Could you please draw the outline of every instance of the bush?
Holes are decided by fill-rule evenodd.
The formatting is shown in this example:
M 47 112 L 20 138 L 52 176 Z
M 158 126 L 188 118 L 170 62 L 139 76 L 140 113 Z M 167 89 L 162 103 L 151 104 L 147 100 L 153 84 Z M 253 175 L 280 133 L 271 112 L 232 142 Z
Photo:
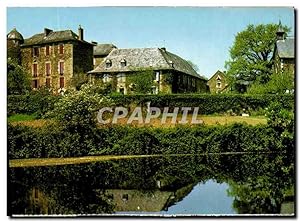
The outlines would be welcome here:
M 38 91 L 34 92 L 34 91 L 29 94 L 23 95 L 12 95 L 8 96 L 7 101 L 7 112 L 8 116 L 15 114 L 34 114 L 38 118 L 42 117 L 45 113 L 54 108 L 54 104 L 61 98 L 61 96 L 57 96 L 51 95 L 50 95 L 49 91 L 48 93 L 44 91 Z
M 208 94 L 170 94 L 168 95 L 124 95 L 120 96 L 116 95 L 112 96 L 111 97 L 117 105 L 126 106 L 139 105 L 146 106 L 146 102 L 151 102 L 151 107 L 199 107 L 199 114 L 204 114 L 225 113 L 232 110 L 234 112 L 238 114 L 244 109 L 249 110 L 255 111 L 260 109 L 264 109 L 269 106 L 272 101 L 277 101 L 281 102 L 283 108 L 292 109 L 294 104 L 294 99 L 293 95 L 250 95 L 232 94 L 228 95 L 224 94 L 218 94 L 214 95 Z
M 285 137 L 283 142 L 282 137 L 278 137 L 276 132 L 273 128 L 263 125 L 254 126 L 239 124 L 233 124 L 235 125 L 206 127 L 201 126 L 191 127 L 159 128 L 143 128 L 121 127 L 97 128 L 91 132 L 84 131 L 72 132 L 68 131 L 64 126 L 57 126 L 53 125 L 40 128 L 32 128 L 21 126 L 8 126 L 8 140 L 9 158 L 50 157 L 64 157 L 94 155 L 116 155 L 161 154 L 192 154 L 209 153 L 234 152 L 284 151 L 291 148 L 287 145 L 293 142 L 293 138 Z

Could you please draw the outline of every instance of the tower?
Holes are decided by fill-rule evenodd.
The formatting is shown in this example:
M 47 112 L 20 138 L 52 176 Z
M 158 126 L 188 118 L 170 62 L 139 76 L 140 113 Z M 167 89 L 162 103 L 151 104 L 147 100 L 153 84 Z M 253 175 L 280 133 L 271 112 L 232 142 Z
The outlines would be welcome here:
M 17 61 L 20 65 L 21 56 L 20 52 L 21 54 L 20 45 L 24 43 L 24 39 L 22 35 L 18 32 L 16 28 L 15 28 L 7 34 L 7 59 L 13 59 Z
M 279 19 L 279 23 L 278 28 L 276 33 L 277 39 L 278 40 L 284 40 L 285 32 L 281 24 L 281 22 Z

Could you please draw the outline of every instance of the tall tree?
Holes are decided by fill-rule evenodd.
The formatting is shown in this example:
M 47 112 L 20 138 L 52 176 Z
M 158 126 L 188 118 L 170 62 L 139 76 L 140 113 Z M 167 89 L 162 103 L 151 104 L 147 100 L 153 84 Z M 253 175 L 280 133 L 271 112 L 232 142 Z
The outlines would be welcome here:
M 18 65 L 17 61 L 9 59 L 7 61 L 7 91 L 8 95 L 17 94 L 25 94 L 25 93 L 30 91 L 30 79 L 29 75 L 24 69 L 24 68 L 19 65 Z
M 235 38 L 234 44 L 230 49 L 230 56 L 231 58 L 228 62 L 227 60 L 225 65 L 228 70 L 227 73 L 231 80 L 235 84 L 239 84 L 239 82 L 249 82 L 258 81 L 262 83 L 266 83 L 269 79 L 272 72 L 272 57 L 275 44 L 276 40 L 276 33 L 280 25 L 272 24 L 260 24 L 255 26 L 251 24 L 243 31 L 238 33 Z M 289 32 L 289 28 L 286 25 L 280 28 L 282 28 L 286 33 Z

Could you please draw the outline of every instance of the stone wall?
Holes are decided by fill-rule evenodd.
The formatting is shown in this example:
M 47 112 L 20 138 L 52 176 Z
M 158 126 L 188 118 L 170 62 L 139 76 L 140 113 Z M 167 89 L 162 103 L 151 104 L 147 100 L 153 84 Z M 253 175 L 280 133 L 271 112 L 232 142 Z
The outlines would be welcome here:
M 77 41 L 79 42 L 74 42 L 73 47 L 73 63 L 74 73 L 79 73 L 84 74 L 93 69 L 93 45 L 86 43 L 81 42 Z
M 226 87 L 228 86 L 228 82 L 226 77 L 224 73 L 220 71 L 217 71 L 208 81 L 207 83 L 209 87 L 209 91 L 212 93 L 219 93 L 223 92 Z M 220 80 L 218 80 L 218 75 L 220 78 Z
M 63 55 L 59 53 L 59 43 L 54 43 L 50 45 L 50 54 L 46 56 L 46 45 L 38 46 L 39 50 L 39 56 L 33 56 L 33 47 L 21 47 L 21 56 L 22 66 L 31 74 L 32 80 L 38 80 L 39 87 L 46 85 L 46 79 L 50 79 L 50 85 L 56 92 L 60 87 L 60 77 L 64 77 L 65 87 L 63 88 L 68 88 L 70 85 L 70 81 L 73 75 L 73 44 L 71 42 L 63 43 L 64 47 Z M 59 62 L 64 62 L 64 74 L 62 75 L 59 74 Z M 37 70 L 38 76 L 33 78 L 33 64 L 37 64 Z M 46 77 L 46 63 L 50 63 L 50 75 Z

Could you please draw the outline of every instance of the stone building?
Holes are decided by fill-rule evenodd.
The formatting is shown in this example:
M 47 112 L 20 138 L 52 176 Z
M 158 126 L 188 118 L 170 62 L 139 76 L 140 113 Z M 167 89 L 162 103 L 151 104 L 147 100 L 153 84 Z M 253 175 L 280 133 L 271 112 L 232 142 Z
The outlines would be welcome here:
M 111 44 L 97 44 L 96 42 L 92 42 L 96 44 L 94 47 L 93 56 L 94 54 L 94 61 L 93 63 L 95 69 L 108 55 L 113 49 L 118 48 L 115 45 Z
M 71 30 L 55 31 L 45 28 L 43 33 L 36 34 L 29 38 L 24 40 L 24 43 L 20 45 L 21 51 L 21 65 L 31 74 L 32 80 L 32 88 L 35 89 L 44 86 L 54 89 L 54 92 L 64 92 L 67 88 L 71 87 L 71 79 L 77 75 L 85 75 L 86 72 L 93 69 L 93 47 L 94 45 L 88 42 L 84 41 L 83 34 L 84 34 L 83 29 L 79 26 L 78 31 L 78 35 Z
M 280 21 L 278 29 L 276 33 L 277 35 L 276 39 L 277 38 L 274 50 L 273 56 L 274 64 L 273 66 L 275 73 L 279 73 L 283 71 L 290 71 L 293 75 L 295 71 L 295 56 L 294 52 L 295 48 L 294 39 L 293 37 L 286 37 L 286 34 L 282 27 L 281 23 Z
M 208 81 L 208 83 L 209 89 L 211 93 L 221 93 L 227 90 L 229 85 L 225 74 L 222 72 L 218 70 Z
M 131 75 L 135 75 L 144 71 L 149 71 L 153 73 L 153 80 L 155 84 L 152 91 L 153 94 L 157 94 L 158 92 L 171 93 L 205 92 L 207 91 L 207 85 L 206 87 L 207 80 L 199 75 L 196 72 L 187 61 L 176 55 L 167 51 L 165 48 L 140 48 L 118 49 L 114 48 L 109 54 L 94 70 L 88 72 L 90 80 L 93 84 L 99 80 L 104 83 L 111 82 L 113 90 L 125 94 L 134 93 L 134 89 L 128 83 L 127 78 Z

